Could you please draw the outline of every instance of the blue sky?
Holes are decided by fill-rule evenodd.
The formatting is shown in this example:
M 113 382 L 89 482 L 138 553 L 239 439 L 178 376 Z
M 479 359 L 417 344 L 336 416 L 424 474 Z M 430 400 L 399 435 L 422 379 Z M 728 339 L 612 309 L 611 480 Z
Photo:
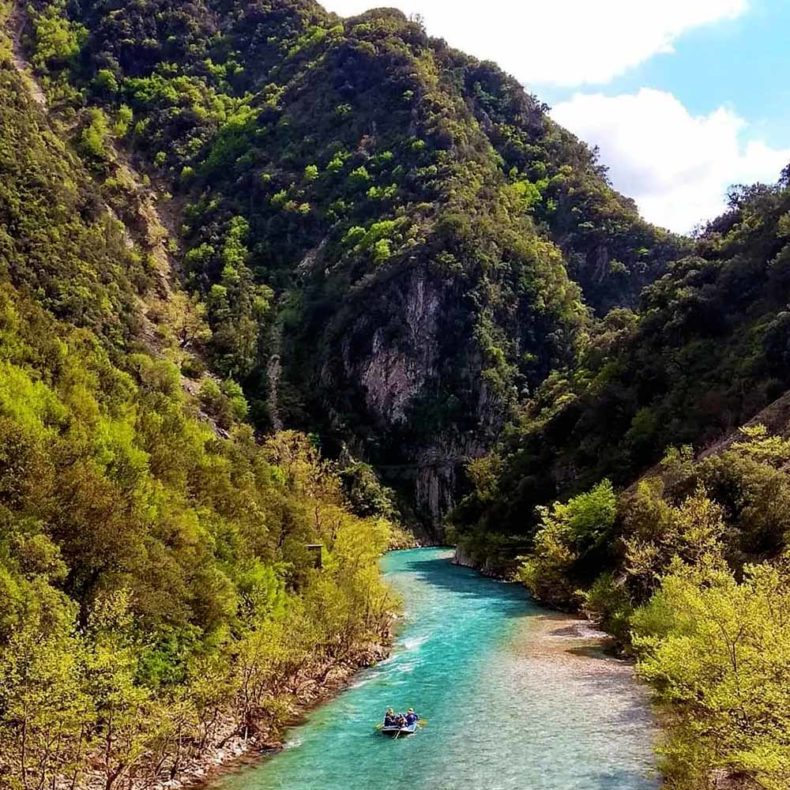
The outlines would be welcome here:
M 721 105 L 729 105 L 754 128 L 767 143 L 778 147 L 790 145 L 790 2 L 786 0 L 752 0 L 746 13 L 734 20 L 726 21 L 689 31 L 674 44 L 675 53 L 656 56 L 607 85 L 607 94 L 632 93 L 644 85 L 670 91 L 694 114 L 708 113 Z M 546 98 L 552 104 L 557 97 Z
M 728 184 L 775 180 L 783 166 L 790 162 L 790 0 L 389 0 L 386 4 L 423 17 L 429 32 L 478 57 L 495 60 L 541 99 L 552 105 L 554 118 L 584 139 L 599 146 L 615 186 L 636 199 L 646 219 L 682 232 L 716 215 L 722 209 Z M 358 13 L 377 4 L 368 0 L 325 0 L 326 7 L 343 15 Z

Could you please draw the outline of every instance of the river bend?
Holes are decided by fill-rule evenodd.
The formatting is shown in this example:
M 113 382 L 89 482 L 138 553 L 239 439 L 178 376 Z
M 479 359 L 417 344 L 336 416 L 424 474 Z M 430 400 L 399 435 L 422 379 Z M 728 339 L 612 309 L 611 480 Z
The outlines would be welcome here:
M 497 582 L 451 564 L 446 550 L 424 549 L 390 553 L 383 560 L 383 571 L 405 600 L 405 619 L 392 658 L 360 674 L 353 686 L 312 713 L 306 723 L 289 731 L 283 753 L 215 783 L 218 790 L 364 790 L 404 786 L 446 790 L 649 790 L 659 787 L 653 755 L 654 726 L 644 691 L 633 679 L 630 667 L 593 649 L 579 634 L 579 626 L 537 607 L 519 586 Z M 388 704 L 403 711 L 411 705 L 429 721 L 426 727 L 413 737 L 392 741 L 375 733 L 373 727 Z

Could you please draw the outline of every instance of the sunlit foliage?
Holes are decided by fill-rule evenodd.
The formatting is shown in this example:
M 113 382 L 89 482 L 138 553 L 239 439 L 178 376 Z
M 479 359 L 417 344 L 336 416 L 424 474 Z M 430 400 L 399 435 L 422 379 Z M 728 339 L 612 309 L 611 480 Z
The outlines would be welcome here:
M 288 710 L 297 676 L 321 678 L 333 667 L 368 660 L 369 646 L 385 639 L 393 603 L 379 578 L 376 559 L 389 545 L 389 524 L 384 515 L 353 515 L 340 478 L 305 436 L 294 432 L 273 435 L 261 444 L 244 420 L 248 405 L 237 382 L 204 376 L 194 396 L 184 388 L 180 368 L 167 357 L 203 347 L 210 333 L 200 304 L 180 294 L 164 305 L 162 321 L 174 320 L 153 350 L 141 308 L 153 285 L 138 253 L 99 198 L 88 173 L 49 130 L 11 70 L 0 68 L 0 371 L 0 784 L 13 790 L 83 785 L 90 778 L 108 789 L 178 775 L 182 761 L 236 732 L 250 735 L 279 722 Z M 230 284 L 245 263 L 244 223 L 234 223 L 221 249 Z M 86 159 L 101 153 L 91 132 L 83 141 Z M 320 568 L 311 544 L 322 545 Z
M 621 646 L 636 656 L 639 674 L 654 686 L 658 700 L 664 705 L 668 732 L 661 749 L 669 786 L 685 790 L 706 787 L 716 771 L 738 777 L 759 787 L 782 789 L 790 772 L 790 575 L 789 571 L 790 479 L 786 471 L 790 453 L 788 440 L 757 425 L 746 428 L 722 451 L 697 460 L 689 448 L 669 451 L 656 473 L 616 498 L 608 482 L 569 500 L 540 510 L 540 523 L 532 548 L 519 569 L 519 578 L 540 598 L 562 606 L 578 605 L 619 639 Z M 596 535 L 604 537 L 610 551 L 594 555 L 593 568 L 578 545 L 580 536 L 590 545 Z M 590 572 L 601 574 L 591 583 Z

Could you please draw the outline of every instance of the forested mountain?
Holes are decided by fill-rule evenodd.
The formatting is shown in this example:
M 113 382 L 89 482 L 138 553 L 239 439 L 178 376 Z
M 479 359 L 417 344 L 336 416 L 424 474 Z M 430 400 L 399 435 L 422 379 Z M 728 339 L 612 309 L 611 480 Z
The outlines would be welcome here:
M 497 450 L 470 466 L 474 489 L 454 515 L 460 555 L 473 564 L 511 571 L 540 599 L 565 609 L 584 609 L 638 658 L 638 671 L 656 687 L 659 701 L 666 706 L 665 773 L 670 787 L 697 789 L 722 780 L 744 788 L 785 788 L 790 774 L 790 530 L 790 312 L 790 166 L 776 185 L 734 189 L 728 211 L 699 234 L 692 255 L 671 264 L 667 273 L 644 291 L 639 311 L 614 310 L 595 328 L 577 366 L 565 373 L 553 373 L 503 436 Z
M 546 107 L 493 64 L 479 62 L 428 36 L 419 22 L 385 8 L 344 21 L 310 0 L 34 0 L 26 5 L 0 0 L 5 32 L 0 34 L 0 785 L 28 789 L 100 779 L 108 790 L 177 778 L 193 757 L 240 733 L 270 732 L 309 683 L 369 662 L 387 636 L 393 604 L 378 577 L 375 558 L 393 541 L 395 505 L 376 475 L 397 486 L 406 518 L 436 527 L 455 504 L 450 532 L 463 559 L 520 578 L 537 597 L 562 608 L 583 608 L 615 634 L 672 709 L 667 775 L 677 788 L 705 788 L 713 768 L 779 790 L 790 769 L 787 624 L 790 422 L 784 418 L 790 372 L 790 169 L 776 185 L 735 188 L 728 211 L 689 240 L 650 226 L 610 185 L 596 153 L 551 121 Z
M 593 152 L 551 121 L 544 107 L 492 64 L 478 62 L 427 36 L 419 24 L 389 9 L 342 21 L 308 0 L 178 3 L 154 0 L 143 2 L 34 3 L 26 44 L 50 94 L 100 171 L 108 169 L 102 139 L 111 135 L 168 179 L 182 203 L 185 283 L 204 302 L 212 334 L 205 347 L 217 372 L 243 382 L 255 423 L 264 428 L 285 424 L 318 432 L 332 454 L 347 444 L 397 483 L 420 516 L 435 524 L 453 503 L 461 466 L 488 449 L 515 405 L 553 370 L 574 362 L 590 322 L 590 314 L 635 304 L 641 287 L 659 276 L 685 243 L 641 221 L 632 203 L 611 190 Z
M 790 313 L 790 167 L 775 186 L 744 187 L 732 190 L 729 211 L 709 224 L 696 238 L 694 253 L 670 264 L 668 272 L 644 290 L 639 311 L 613 310 L 595 326 L 577 365 L 565 372 L 554 372 L 522 411 L 519 419 L 505 433 L 499 450 L 477 465 L 479 488 L 464 504 L 463 522 L 504 535 L 532 535 L 535 506 L 585 489 L 607 476 L 619 487 L 628 486 L 673 446 L 692 445 L 701 450 L 730 433 L 790 388 Z
M 260 444 L 243 420 L 247 406 L 238 386 L 206 376 L 188 382 L 178 369 L 200 367 L 182 341 L 188 301 L 173 282 L 164 300 L 151 242 L 139 244 L 104 201 L 90 173 L 53 130 L 14 68 L 3 36 L 0 57 L 0 787 L 85 786 L 88 778 L 108 788 L 178 777 L 194 756 L 238 734 L 265 732 L 287 714 L 297 684 L 372 660 L 371 645 L 386 639 L 392 602 L 378 578 L 376 559 L 389 543 L 389 524 L 379 516 L 360 517 L 352 513 L 335 468 L 321 460 L 308 438 L 292 432 L 278 433 Z M 323 544 L 323 568 L 319 572 L 310 544 Z M 157 325 L 148 314 L 161 312 Z

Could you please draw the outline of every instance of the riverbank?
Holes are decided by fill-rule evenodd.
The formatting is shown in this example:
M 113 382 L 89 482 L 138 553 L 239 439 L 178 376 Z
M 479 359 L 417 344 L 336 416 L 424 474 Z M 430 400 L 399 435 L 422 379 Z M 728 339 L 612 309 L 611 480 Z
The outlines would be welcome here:
M 659 787 L 652 746 L 656 730 L 644 688 L 634 681 L 632 666 L 607 652 L 607 638 L 576 618 L 551 612 L 536 605 L 520 585 L 502 583 L 450 563 L 452 552 L 438 548 L 389 553 L 382 562 L 386 577 L 400 593 L 406 608 L 391 658 L 356 676 L 346 691 L 312 712 L 305 722 L 289 731 L 283 753 L 218 777 L 213 790 L 301 790 L 308 787 L 342 787 L 346 790 L 366 790 L 386 775 L 392 783 L 409 782 L 446 790 L 464 786 L 552 790 L 645 790 Z M 414 706 L 429 722 L 416 737 L 395 744 L 375 734 L 374 726 L 382 712 L 388 706 L 399 708 Z
M 360 671 L 376 665 L 390 655 L 394 641 L 394 624 L 399 616 L 393 612 L 390 618 L 390 624 L 378 642 L 364 644 L 338 661 L 326 660 L 312 663 L 299 669 L 287 683 L 277 700 L 277 704 L 286 706 L 275 723 L 259 721 L 254 723 L 255 733 L 244 737 L 238 714 L 234 714 L 231 705 L 217 715 L 209 741 L 200 748 L 197 743 L 183 743 L 181 757 L 173 764 L 160 764 L 158 776 L 152 776 L 149 767 L 143 778 L 127 778 L 123 784 L 124 790 L 196 790 L 209 786 L 223 776 L 244 766 L 257 763 L 265 756 L 275 754 L 283 748 L 282 738 L 284 731 L 301 723 L 312 710 L 325 703 L 348 687 Z M 87 775 L 79 786 L 85 790 L 106 790 L 105 778 L 97 772 Z M 57 790 L 67 790 L 73 786 L 68 781 L 57 784 Z M 143 762 L 153 763 L 157 757 L 149 753 Z
M 524 671 L 531 678 L 550 685 L 561 679 L 565 682 L 581 682 L 593 689 L 602 682 L 610 686 L 621 686 L 626 698 L 632 697 L 635 684 L 640 689 L 641 703 L 637 705 L 615 703 L 618 714 L 624 727 L 639 726 L 644 711 L 652 711 L 657 727 L 655 744 L 668 743 L 682 724 L 678 709 L 671 707 L 658 707 L 654 689 L 648 682 L 637 679 L 635 670 L 636 664 L 632 658 L 624 658 L 623 645 L 612 635 L 598 627 L 594 622 L 581 616 L 551 610 L 534 619 L 528 635 L 524 635 L 514 648 L 524 662 Z M 711 770 L 703 780 L 706 790 L 759 790 L 760 785 L 743 772 L 724 767 Z M 475 563 L 462 556 L 459 560 L 457 553 L 453 561 L 464 567 L 476 568 Z M 477 571 L 496 578 L 502 578 L 500 573 Z M 665 758 L 663 762 L 665 770 L 672 771 L 671 765 Z
M 211 741 L 197 753 L 183 757 L 176 776 L 171 775 L 172 769 L 165 771 L 158 780 L 133 783 L 132 790 L 195 790 L 206 787 L 223 775 L 246 765 L 253 764 L 265 756 L 272 756 L 283 748 L 282 737 L 286 730 L 301 723 L 311 711 L 343 691 L 363 669 L 372 667 L 389 657 L 394 641 L 394 628 L 399 616 L 393 612 L 387 629 L 378 642 L 364 645 L 340 661 L 318 663 L 301 669 L 287 685 L 286 694 L 287 713 L 274 725 L 258 722 L 255 734 L 244 737 L 236 716 L 229 710 L 222 714 L 215 726 Z M 419 542 L 404 529 L 395 529 L 388 551 L 398 551 L 419 547 Z M 102 790 L 103 786 L 100 777 L 86 781 L 86 790 Z
M 282 737 L 286 730 L 301 723 L 313 709 L 325 703 L 346 689 L 360 671 L 375 665 L 389 656 L 393 646 L 393 635 L 391 630 L 388 638 L 379 644 L 369 645 L 353 659 L 343 661 L 326 670 L 322 669 L 299 677 L 294 684 L 293 693 L 288 713 L 279 726 L 268 728 L 249 738 L 231 734 L 233 729 L 238 729 L 238 725 L 232 725 L 229 729 L 229 740 L 217 739 L 219 745 L 194 761 L 186 767 L 183 776 L 177 781 L 163 781 L 147 788 L 151 790 L 198 790 L 209 786 L 223 775 L 277 753 L 283 748 Z M 393 624 L 396 618 L 393 614 Z
M 207 787 L 224 774 L 260 760 L 263 756 L 275 754 L 283 748 L 281 739 L 285 730 L 298 724 L 313 710 L 347 688 L 357 673 L 378 663 L 389 656 L 393 643 L 393 628 L 379 643 L 366 645 L 337 663 L 328 662 L 314 665 L 297 673 L 289 685 L 288 711 L 277 726 L 262 724 L 255 734 L 245 738 L 241 733 L 237 718 L 226 712 L 216 726 L 212 742 L 199 753 L 185 758 L 176 777 L 164 775 L 155 781 L 145 780 L 144 785 L 132 784 L 139 790 L 196 790 Z M 87 790 L 101 790 L 104 786 L 99 776 L 94 780 L 89 779 L 86 783 Z M 397 619 L 393 613 L 392 624 Z
M 653 718 L 649 687 L 636 678 L 633 661 L 620 657 L 616 651 L 616 640 L 589 621 L 576 616 L 554 611 L 547 611 L 530 619 L 529 623 L 515 635 L 511 648 L 521 664 L 521 671 L 533 683 L 538 679 L 549 684 L 569 682 L 578 683 L 594 691 L 598 684 L 605 682 L 610 693 L 615 688 L 614 703 L 618 709 L 618 716 L 624 727 L 644 723 L 646 717 Z

